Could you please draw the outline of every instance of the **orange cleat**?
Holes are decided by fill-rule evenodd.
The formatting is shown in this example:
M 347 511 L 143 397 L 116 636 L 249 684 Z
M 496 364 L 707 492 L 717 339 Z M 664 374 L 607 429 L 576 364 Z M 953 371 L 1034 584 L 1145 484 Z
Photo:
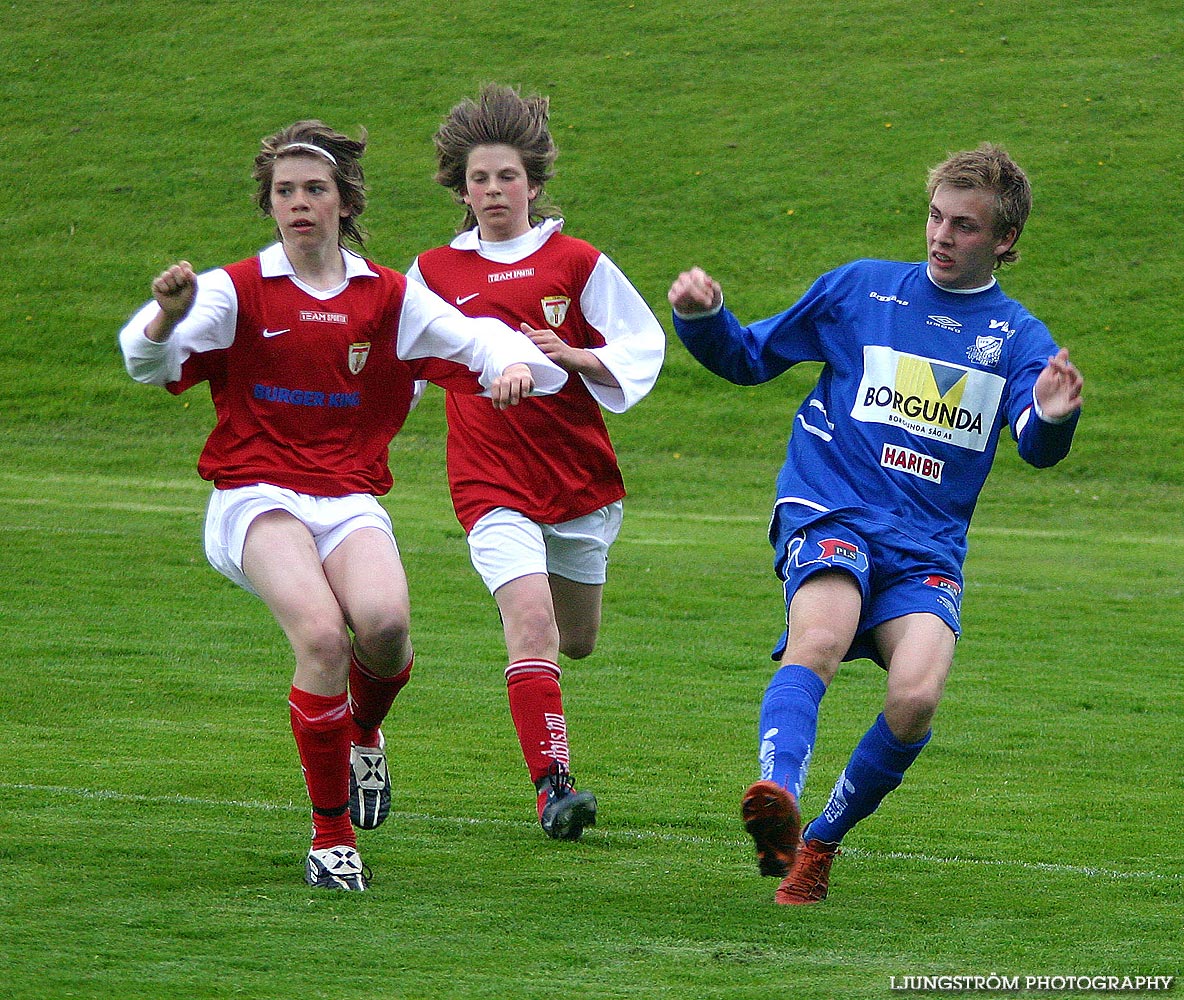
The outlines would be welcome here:
M 754 840 L 761 875 L 783 877 L 791 870 L 799 842 L 801 827 L 799 810 L 792 794 L 774 781 L 761 780 L 751 785 L 744 794 L 741 811 L 745 828 Z
M 801 843 L 789 873 L 780 884 L 775 894 L 775 902 L 784 905 L 802 905 L 820 902 L 827 897 L 830 870 L 833 860 L 840 852 L 838 843 L 832 844 L 811 838 Z

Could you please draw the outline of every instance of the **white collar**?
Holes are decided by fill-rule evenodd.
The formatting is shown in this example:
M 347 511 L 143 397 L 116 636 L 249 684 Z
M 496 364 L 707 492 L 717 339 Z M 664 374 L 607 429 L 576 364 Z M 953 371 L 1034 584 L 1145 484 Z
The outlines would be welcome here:
M 997 280 L 993 275 L 988 283 L 980 287 L 968 289 L 956 289 L 943 286 L 936 282 L 930 272 L 928 263 L 926 264 L 925 271 L 926 275 L 933 285 L 941 290 L 955 294 L 967 295 L 979 293 L 988 290 L 997 284 Z
M 500 263 L 513 263 L 532 254 L 542 247 L 551 236 L 562 229 L 564 222 L 563 218 L 549 218 L 543 220 L 522 235 L 510 240 L 497 242 L 480 240 L 479 229 L 475 227 L 458 235 L 451 241 L 450 245 L 453 249 L 475 251 L 482 256 Z
M 295 271 L 285 252 L 282 242 L 278 242 L 267 247 L 259 253 L 261 273 L 264 278 L 287 276 L 295 278 Z M 376 273 L 371 269 L 360 255 L 344 247 L 340 247 L 347 281 L 355 277 L 364 276 L 377 277 Z

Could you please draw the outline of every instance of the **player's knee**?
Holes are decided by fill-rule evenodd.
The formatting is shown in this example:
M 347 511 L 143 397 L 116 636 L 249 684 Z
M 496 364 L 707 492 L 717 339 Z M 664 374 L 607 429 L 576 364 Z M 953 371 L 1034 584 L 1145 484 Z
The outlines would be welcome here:
M 355 622 L 355 641 L 366 663 L 388 664 L 394 667 L 402 667 L 410 654 L 410 626 L 409 615 L 404 610 L 392 608 L 382 613 L 371 615 L 364 620 Z
M 888 699 L 885 706 L 885 719 L 896 738 L 905 743 L 912 743 L 924 737 L 929 730 L 940 701 L 941 692 L 925 686 L 917 686 L 905 691 L 894 692 Z
M 292 629 L 287 632 L 299 669 L 304 673 L 307 683 L 329 690 L 344 686 L 348 673 L 351 650 L 349 633 L 343 622 L 326 619 L 315 619 L 310 617 L 301 621 L 299 629 Z
M 536 655 L 544 655 L 544 651 L 558 649 L 561 639 L 554 617 L 544 608 L 531 608 L 519 612 L 505 622 L 508 642 L 518 647 L 539 651 Z
M 298 658 L 313 663 L 322 664 L 328 667 L 336 667 L 343 659 L 348 662 L 350 647 L 349 633 L 343 621 L 337 618 L 309 616 L 302 619 L 297 630 L 289 636 Z
M 816 625 L 805 628 L 795 628 L 791 634 L 787 646 L 787 655 L 783 662 L 791 662 L 807 666 L 815 670 L 825 677 L 834 675 L 850 647 L 851 637 L 823 625 Z
M 561 632 L 560 637 L 560 652 L 569 659 L 577 660 L 585 658 L 594 652 L 597 640 L 597 632 L 586 629 L 578 629 L 573 631 Z

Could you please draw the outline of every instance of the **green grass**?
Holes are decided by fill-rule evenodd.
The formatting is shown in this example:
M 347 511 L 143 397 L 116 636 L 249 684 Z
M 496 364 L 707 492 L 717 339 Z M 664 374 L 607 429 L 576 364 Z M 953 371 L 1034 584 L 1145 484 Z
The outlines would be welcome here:
M 7 190 L 0 223 L 0 725 L 0 997 L 609 997 L 883 997 L 902 975 L 1181 974 L 1184 870 L 1176 831 L 1184 802 L 1181 776 L 1184 461 L 1177 307 L 1183 291 L 1173 219 L 1183 161 L 1177 126 L 1184 20 L 1176 3 L 843 4 L 495 3 L 249 5 L 210 0 L 181 10 L 135 2 L 9 6 L 0 43 L 0 158 Z M 1003 286 L 1045 320 L 1087 373 L 1087 410 L 1070 460 L 1038 474 L 1004 448 L 971 530 L 962 640 L 933 741 L 897 792 L 847 839 L 827 903 L 798 911 L 774 907 L 737 818 L 739 792 L 754 777 L 756 713 L 782 608 L 763 532 L 792 411 L 816 373 L 807 366 L 761 388 L 730 388 L 700 369 L 675 341 L 652 397 L 610 423 L 630 491 L 596 656 L 564 669 L 577 776 L 601 798 L 601 823 L 576 845 L 542 838 L 506 708 L 495 609 L 470 568 L 443 481 L 440 399 L 430 396 L 395 443 L 391 509 L 411 582 L 418 671 L 386 726 L 396 789 L 392 819 L 360 842 L 377 879 L 364 897 L 311 894 L 299 881 L 308 814 L 284 704 L 292 656 L 266 609 L 206 566 L 199 537 L 206 490 L 193 469 L 212 414 L 199 391 L 177 398 L 132 384 L 122 372 L 114 336 L 162 264 L 183 254 L 204 268 L 254 253 L 271 232 L 252 212 L 249 165 L 260 137 L 302 115 L 369 132 L 370 253 L 395 267 L 448 236 L 459 217 L 432 181 L 430 135 L 449 105 L 491 78 L 550 93 L 561 155 L 552 193 L 578 234 L 618 261 L 665 321 L 668 282 L 693 262 L 717 273 L 739 315 L 752 320 L 784 307 L 822 270 L 858 256 L 921 257 L 924 170 L 949 150 L 998 139 L 1030 170 L 1037 206 Z M 816 809 L 883 698 L 882 674 L 866 661 L 844 668 L 827 698 L 805 809 Z
M 132 484 L 112 477 L 50 476 L 33 495 L 29 475 L 0 474 L 15 576 L 4 581 L 4 604 L 28 609 L 9 629 L 5 702 L 1 924 L 13 996 L 367 996 L 550 997 L 557 978 L 578 977 L 583 996 L 760 996 L 774 977 L 804 996 L 882 996 L 890 975 L 950 973 L 1062 974 L 1135 969 L 1169 975 L 1178 968 L 1182 866 L 1173 845 L 1179 785 L 1168 764 L 1182 711 L 1176 625 L 1153 616 L 1141 595 L 1168 590 L 1159 610 L 1181 610 L 1179 580 L 1165 580 L 1184 539 L 1050 528 L 984 527 L 969 572 L 966 637 L 933 743 L 899 791 L 850 838 L 826 905 L 788 913 L 773 907 L 735 817 L 737 793 L 752 775 L 754 709 L 768 672 L 763 659 L 777 608 L 756 516 L 696 514 L 677 521 L 640 509 L 618 545 L 603 645 L 594 659 L 569 667 L 566 687 L 580 773 L 602 796 L 602 823 L 577 845 L 548 842 L 538 833 L 504 705 L 496 630 L 453 526 L 431 505 L 410 497 L 397 513 L 417 609 L 420 668 L 388 725 L 397 806 L 386 826 L 361 840 L 377 878 L 368 897 L 311 895 L 298 881 L 308 819 L 282 703 L 289 655 L 265 611 L 198 562 L 195 536 L 204 492 L 191 479 Z M 863 662 L 842 672 L 824 706 L 823 734 L 806 805 L 815 807 L 883 695 L 879 670 Z

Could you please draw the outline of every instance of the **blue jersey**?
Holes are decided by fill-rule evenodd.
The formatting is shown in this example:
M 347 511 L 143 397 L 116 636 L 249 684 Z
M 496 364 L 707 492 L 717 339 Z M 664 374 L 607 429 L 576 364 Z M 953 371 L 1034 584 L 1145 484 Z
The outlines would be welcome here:
M 1077 417 L 1056 425 L 1040 419 L 1033 410 L 1035 380 L 1058 349 L 1045 326 L 995 284 L 983 291 L 962 294 L 940 288 L 928 276 L 925 265 L 861 259 L 821 276 L 794 307 L 745 328 L 727 308 L 707 318 L 674 318 L 675 331 L 692 355 L 711 371 L 738 385 L 768 382 L 799 361 L 823 362 L 818 382 L 797 410 L 784 464 L 777 479 L 777 502 L 799 527 L 832 513 L 850 512 L 901 531 L 922 547 L 943 551 L 964 562 L 969 522 L 993 460 L 1002 427 L 1009 426 L 1024 460 L 1039 467 L 1055 464 L 1068 453 Z

